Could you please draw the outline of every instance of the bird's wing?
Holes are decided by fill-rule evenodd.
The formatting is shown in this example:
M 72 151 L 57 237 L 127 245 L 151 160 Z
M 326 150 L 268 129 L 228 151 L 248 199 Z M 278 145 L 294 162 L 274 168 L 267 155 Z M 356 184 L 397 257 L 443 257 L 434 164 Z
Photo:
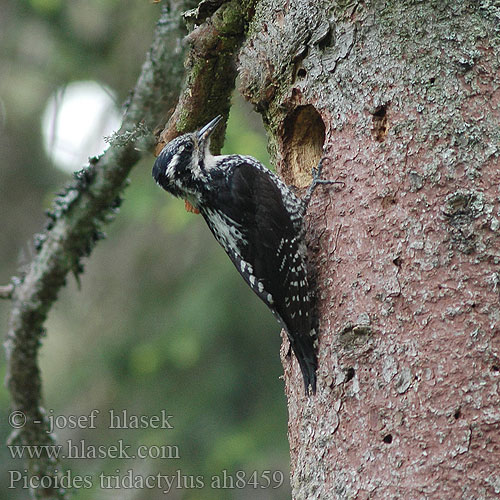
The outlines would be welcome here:
M 312 309 L 305 258 L 305 248 L 297 221 L 298 214 L 291 211 L 289 207 L 299 206 L 293 193 L 288 193 L 286 185 L 276 182 L 272 173 L 262 170 L 251 163 L 239 161 L 226 172 L 223 188 L 214 191 L 209 210 L 202 212 L 213 234 L 226 251 L 238 271 L 256 294 L 266 303 L 285 329 L 301 369 L 307 393 L 309 385 L 316 391 L 316 375 L 317 361 L 314 343 Z
M 309 333 L 311 328 L 311 309 L 305 259 L 305 250 L 296 223 L 291 218 L 291 213 L 285 208 L 283 189 L 274 182 L 271 173 L 262 170 L 249 163 L 239 162 L 227 177 L 227 189 L 222 189 L 212 204 L 214 212 L 208 222 L 211 230 L 228 254 L 238 271 L 253 290 L 278 316 L 288 332 Z M 238 233 L 231 235 L 226 233 L 231 230 Z M 237 240 L 239 245 L 230 244 Z

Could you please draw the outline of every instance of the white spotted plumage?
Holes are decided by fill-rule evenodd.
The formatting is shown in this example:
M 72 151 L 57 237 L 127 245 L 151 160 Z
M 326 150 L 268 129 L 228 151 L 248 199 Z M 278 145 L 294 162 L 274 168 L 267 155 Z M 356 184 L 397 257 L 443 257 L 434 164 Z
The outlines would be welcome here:
M 217 117 L 199 131 L 192 134 L 186 134 L 166 145 L 157 159 L 153 168 L 153 176 L 162 187 L 174 195 L 194 202 L 214 236 L 227 253 L 238 271 L 250 287 L 268 306 L 287 332 L 291 347 L 299 362 L 307 393 L 310 386 L 315 393 L 317 362 L 315 348 L 315 326 L 313 322 L 313 308 L 307 275 L 306 256 L 302 222 L 306 206 L 282 180 L 252 157 L 239 155 L 212 156 L 209 151 L 208 138 L 219 121 Z

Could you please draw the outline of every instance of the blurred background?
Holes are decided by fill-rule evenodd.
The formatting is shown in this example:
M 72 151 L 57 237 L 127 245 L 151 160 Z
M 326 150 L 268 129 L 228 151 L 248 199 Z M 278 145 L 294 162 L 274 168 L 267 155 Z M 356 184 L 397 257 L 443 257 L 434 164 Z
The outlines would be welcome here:
M 68 440 L 79 447 L 79 457 L 62 463 L 72 475 L 91 478 L 77 492 L 80 499 L 281 499 L 290 498 L 286 403 L 281 376 L 279 327 L 269 311 L 246 286 L 199 216 L 185 213 L 183 202 L 172 198 L 155 185 L 150 174 L 154 159 L 151 155 L 133 170 L 120 214 L 106 229 L 108 238 L 99 243 L 85 266 L 80 289 L 71 276 L 49 317 L 40 357 L 45 407 L 50 416 L 85 416 L 98 409 L 95 429 L 69 429 L 60 418 L 56 434 L 65 454 Z M 0 0 L 0 285 L 8 284 L 11 276 L 20 275 L 33 257 L 33 235 L 45 226 L 45 214 L 55 194 L 88 159 L 106 148 L 102 137 L 110 134 L 120 121 L 120 107 L 134 85 L 149 46 L 161 6 L 145 0 Z M 269 165 L 265 136 L 258 116 L 235 94 L 223 153 L 249 153 Z M 8 488 L 13 469 L 23 473 L 24 461 L 14 458 L 5 444 L 8 434 L 9 397 L 3 385 L 0 392 L 0 498 L 27 499 L 27 490 Z M 133 427 L 133 416 L 173 415 L 167 423 L 174 428 L 109 429 L 110 411 L 129 417 L 128 427 Z M 158 473 L 175 478 L 170 494 L 162 486 L 129 488 L 124 477 L 151 476 Z M 141 444 L 150 458 L 111 459 L 107 450 L 121 440 L 132 455 Z M 0 325 L 6 335 L 10 303 L 0 300 Z M 101 488 L 99 474 L 109 477 L 108 488 Z M 0 372 L 5 377 L 5 360 L 2 354 Z M 102 453 L 92 458 L 100 445 Z

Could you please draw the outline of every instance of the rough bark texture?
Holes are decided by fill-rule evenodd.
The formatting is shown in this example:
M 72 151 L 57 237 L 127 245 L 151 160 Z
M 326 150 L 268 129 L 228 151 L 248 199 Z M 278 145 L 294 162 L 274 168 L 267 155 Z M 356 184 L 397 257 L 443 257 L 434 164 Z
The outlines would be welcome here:
M 278 168 L 286 180 L 301 187 L 308 183 L 310 170 L 323 154 L 330 160 L 324 176 L 346 182 L 341 192 L 318 190 L 313 200 L 308 221 L 312 261 L 316 262 L 320 319 L 318 394 L 305 398 L 297 363 L 283 350 L 289 417 L 293 498 L 298 499 L 391 499 L 494 499 L 500 494 L 500 311 L 499 298 L 500 276 L 500 167 L 500 6 L 495 1 L 371 1 L 261 0 L 241 55 L 241 90 L 264 116 Z
M 187 38 L 191 47 L 186 60 L 187 72 L 185 86 L 176 108 L 160 135 L 155 152 L 157 156 L 165 145 L 180 134 L 195 130 L 220 114 L 225 118 L 224 125 L 229 113 L 231 96 L 234 88 L 237 72 L 235 57 L 243 41 L 248 22 L 254 11 L 255 0 L 203 0 L 196 8 L 185 13 L 184 17 L 193 29 Z M 214 153 L 218 153 L 223 145 L 225 125 L 219 127 L 212 137 L 211 148 Z

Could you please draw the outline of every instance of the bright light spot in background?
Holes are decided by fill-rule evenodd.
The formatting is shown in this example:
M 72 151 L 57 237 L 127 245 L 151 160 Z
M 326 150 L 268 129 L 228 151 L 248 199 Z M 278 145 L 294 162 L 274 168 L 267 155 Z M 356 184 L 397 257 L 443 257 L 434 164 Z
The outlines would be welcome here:
M 106 149 L 106 144 L 103 138 L 119 128 L 121 121 L 121 116 L 117 109 L 112 91 L 94 81 L 82 81 L 71 83 L 57 90 L 48 100 L 42 119 L 42 132 L 46 151 L 56 167 L 67 172 L 73 172 L 81 169 L 88 161 L 89 157 L 100 154 Z

